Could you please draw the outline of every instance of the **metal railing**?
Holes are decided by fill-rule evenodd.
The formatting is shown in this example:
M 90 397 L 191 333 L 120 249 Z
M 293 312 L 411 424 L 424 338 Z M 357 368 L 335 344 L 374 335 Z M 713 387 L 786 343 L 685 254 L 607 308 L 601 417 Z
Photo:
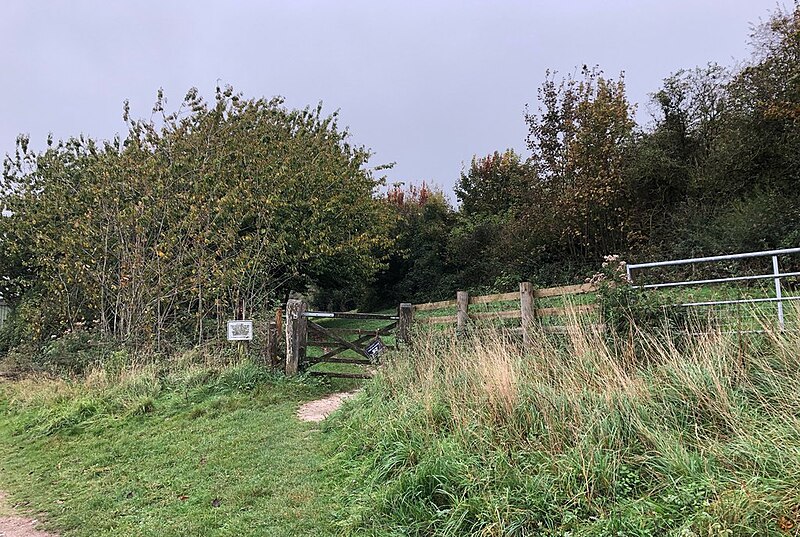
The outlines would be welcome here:
M 784 278 L 800 276 L 800 272 L 780 272 L 778 257 L 784 255 L 800 254 L 800 248 L 792 248 L 748 253 L 693 258 L 635 264 L 631 264 L 626 266 L 628 280 L 634 288 L 649 289 L 725 283 L 756 280 L 766 280 L 770 279 L 774 280 L 775 297 L 759 298 L 746 298 L 731 300 L 716 300 L 680 303 L 674 305 L 680 307 L 697 307 L 739 304 L 772 302 L 777 303 L 777 312 L 778 322 L 781 329 L 785 328 L 785 323 L 783 303 L 787 301 L 800 300 L 800 296 L 784 296 L 781 281 Z M 639 285 L 635 285 L 632 274 L 634 270 L 639 270 L 660 267 L 731 261 L 758 257 L 771 257 L 772 263 L 772 272 L 767 274 L 728 277 L 677 281 Z

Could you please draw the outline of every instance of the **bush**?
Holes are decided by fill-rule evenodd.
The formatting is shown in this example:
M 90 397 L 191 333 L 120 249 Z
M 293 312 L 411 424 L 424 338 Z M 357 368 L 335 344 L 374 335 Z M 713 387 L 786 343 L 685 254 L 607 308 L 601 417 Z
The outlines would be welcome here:
M 0 326 L 0 356 L 5 355 L 13 348 L 21 344 L 22 342 L 22 328 L 21 323 L 19 323 L 16 316 L 12 312 L 7 318 L 2 326 Z
M 79 329 L 74 331 L 70 331 L 58 338 L 54 338 L 42 347 L 37 356 L 39 363 L 45 370 L 58 373 L 82 374 L 93 366 L 102 364 L 109 359 L 112 367 L 120 367 L 119 361 L 128 355 L 123 351 L 119 351 L 114 343 L 100 339 L 98 335 L 88 330 Z
M 627 277 L 626 262 L 621 260 L 616 254 L 605 257 L 600 271 L 587 281 L 598 286 L 599 301 L 603 319 L 610 331 L 618 336 L 627 336 L 632 332 L 634 325 L 641 330 L 665 329 L 670 330 L 681 329 L 687 326 L 688 320 L 685 310 L 671 307 L 670 303 L 657 295 L 633 287 Z

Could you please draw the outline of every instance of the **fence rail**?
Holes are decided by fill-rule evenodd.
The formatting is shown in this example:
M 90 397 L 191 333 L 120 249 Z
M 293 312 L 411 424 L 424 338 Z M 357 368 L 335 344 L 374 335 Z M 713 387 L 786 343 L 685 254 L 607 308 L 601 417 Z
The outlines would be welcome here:
M 427 317 L 415 317 L 414 322 L 421 324 L 436 325 L 455 325 L 457 331 L 464 331 L 468 322 L 516 319 L 520 319 L 520 327 L 516 330 L 521 330 L 524 338 L 527 342 L 526 328 L 545 317 L 567 317 L 571 315 L 591 313 L 599 310 L 597 303 L 579 305 L 568 307 L 535 307 L 535 300 L 540 299 L 571 296 L 597 292 L 597 287 L 592 284 L 584 284 L 547 288 L 535 289 L 530 282 L 521 282 L 519 292 L 503 293 L 487 295 L 471 296 L 465 291 L 459 291 L 455 300 L 447 300 L 413 305 L 414 312 L 426 312 L 456 308 L 456 314 L 438 315 Z M 470 313 L 469 305 L 498 303 L 500 302 L 517 302 L 518 306 L 513 309 L 475 313 Z M 543 328 L 550 333 L 566 333 L 569 327 L 562 325 L 550 325 Z
M 535 298 L 543 298 L 556 296 L 573 295 L 591 293 L 597 291 L 597 286 L 587 283 L 586 284 L 582 284 L 549 288 L 537 289 L 534 292 Z
M 457 291 L 455 299 L 417 304 L 400 303 L 396 315 L 309 311 L 305 302 L 291 299 L 286 305 L 286 374 L 294 374 L 302 367 L 324 362 L 370 366 L 376 363 L 366 346 L 369 341 L 394 333 L 397 341 L 407 344 L 410 340 L 412 323 L 432 325 L 452 325 L 462 334 L 469 323 L 486 323 L 476 329 L 494 329 L 488 322 L 495 321 L 520 320 L 518 325 L 503 324 L 505 334 L 521 334 L 526 347 L 530 342 L 530 328 L 537 322 L 542 332 L 552 334 L 568 334 L 577 329 L 606 330 L 602 318 L 577 326 L 575 315 L 600 313 L 600 304 L 595 296 L 590 303 L 554 306 L 546 300 L 587 294 L 598 292 L 598 286 L 590 283 L 537 289 L 529 282 L 521 282 L 518 292 L 471 296 L 466 291 Z M 768 251 L 643 263 L 626 265 L 628 280 L 633 288 L 652 289 L 748 281 L 773 280 L 775 284 L 775 296 L 731 300 L 679 301 L 669 307 L 694 307 L 749 303 L 773 303 L 777 305 L 780 328 L 784 328 L 783 303 L 800 300 L 800 296 L 788 296 L 783 293 L 781 279 L 800 276 L 800 271 L 780 272 L 779 256 L 800 254 L 800 247 Z M 739 260 L 770 256 L 773 270 L 767 274 L 743 275 L 715 278 L 635 284 L 633 273 L 653 268 Z M 391 323 L 380 328 L 323 326 L 314 320 L 328 318 L 367 321 L 385 321 Z M 280 313 L 270 327 L 270 356 L 277 356 L 276 341 L 282 322 Z M 349 378 L 362 378 L 370 376 L 369 372 L 358 373 L 329 371 L 309 371 L 310 374 Z M 498 304 L 497 311 L 470 311 L 470 306 Z M 310 357 L 305 353 L 308 346 L 325 349 L 321 356 Z M 564 325 L 540 321 L 559 317 L 569 319 Z M 415 315 L 422 312 L 428 312 L 422 316 Z
M 450 307 L 457 306 L 457 300 L 449 300 L 447 301 L 431 302 L 422 304 L 414 305 L 414 311 L 427 311 L 443 309 Z

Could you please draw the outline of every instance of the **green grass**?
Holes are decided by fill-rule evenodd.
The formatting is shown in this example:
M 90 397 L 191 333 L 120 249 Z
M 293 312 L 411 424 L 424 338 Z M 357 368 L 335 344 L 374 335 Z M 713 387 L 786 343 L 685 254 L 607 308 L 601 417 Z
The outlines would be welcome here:
M 15 515 L 15 512 L 6 499 L 0 498 L 0 517 L 3 517 Z
M 254 365 L 245 364 L 221 371 L 198 370 L 167 375 L 145 371 L 130 375 L 128 379 L 68 381 L 43 380 L 0 383 L 0 487 L 33 514 L 42 514 L 47 526 L 66 536 L 225 535 L 315 536 L 336 535 L 332 514 L 338 507 L 338 476 L 326 462 L 330 453 L 324 446 L 319 425 L 299 422 L 294 415 L 299 403 L 351 385 L 332 386 L 304 379 L 292 381 L 273 376 Z
M 298 422 L 294 414 L 300 402 L 356 386 L 349 382 L 285 379 L 248 362 L 215 366 L 193 352 L 166 364 L 108 364 L 80 379 L 39 378 L 0 383 L 0 489 L 65 537 L 97 535 L 474 536 L 539 535 L 556 537 L 797 535 L 800 517 L 800 336 L 797 332 L 740 337 L 714 332 L 695 338 L 646 332 L 619 339 L 587 329 L 556 338 L 534 333 L 531 349 L 521 353 L 518 341 L 479 331 L 460 342 L 442 332 L 417 332 L 414 346 L 387 357 L 387 366 L 358 399 L 324 427 Z M 363 322 L 330 320 L 328 326 L 364 326 Z

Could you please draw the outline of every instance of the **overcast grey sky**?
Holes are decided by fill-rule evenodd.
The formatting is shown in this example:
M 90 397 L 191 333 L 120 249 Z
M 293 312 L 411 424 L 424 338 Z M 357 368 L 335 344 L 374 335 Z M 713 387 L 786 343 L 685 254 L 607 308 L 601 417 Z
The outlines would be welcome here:
M 123 131 L 122 101 L 129 98 L 134 117 L 149 117 L 158 87 L 163 87 L 171 110 L 193 85 L 210 98 L 218 79 L 250 97 L 282 95 L 293 108 L 323 102 L 327 111 L 340 110 L 342 124 L 350 127 L 354 142 L 368 146 L 375 152 L 371 165 L 396 162 L 389 180 L 418 182 L 424 179 L 450 189 L 471 157 L 510 147 L 525 154 L 525 103 L 536 104 L 536 92 L 548 68 L 569 74 L 582 64 L 598 65 L 611 77 L 625 70 L 629 99 L 640 104 L 639 121 L 647 121 L 646 99 L 670 73 L 714 61 L 728 65 L 747 58 L 750 27 L 780 5 L 773 0 L 605 0 L 471 1 L 219 1 L 1 0 L 0 9 L 0 154 L 12 151 L 17 133 L 30 133 L 34 147 L 43 148 L 48 131 L 61 138 L 82 133 L 105 139 Z

